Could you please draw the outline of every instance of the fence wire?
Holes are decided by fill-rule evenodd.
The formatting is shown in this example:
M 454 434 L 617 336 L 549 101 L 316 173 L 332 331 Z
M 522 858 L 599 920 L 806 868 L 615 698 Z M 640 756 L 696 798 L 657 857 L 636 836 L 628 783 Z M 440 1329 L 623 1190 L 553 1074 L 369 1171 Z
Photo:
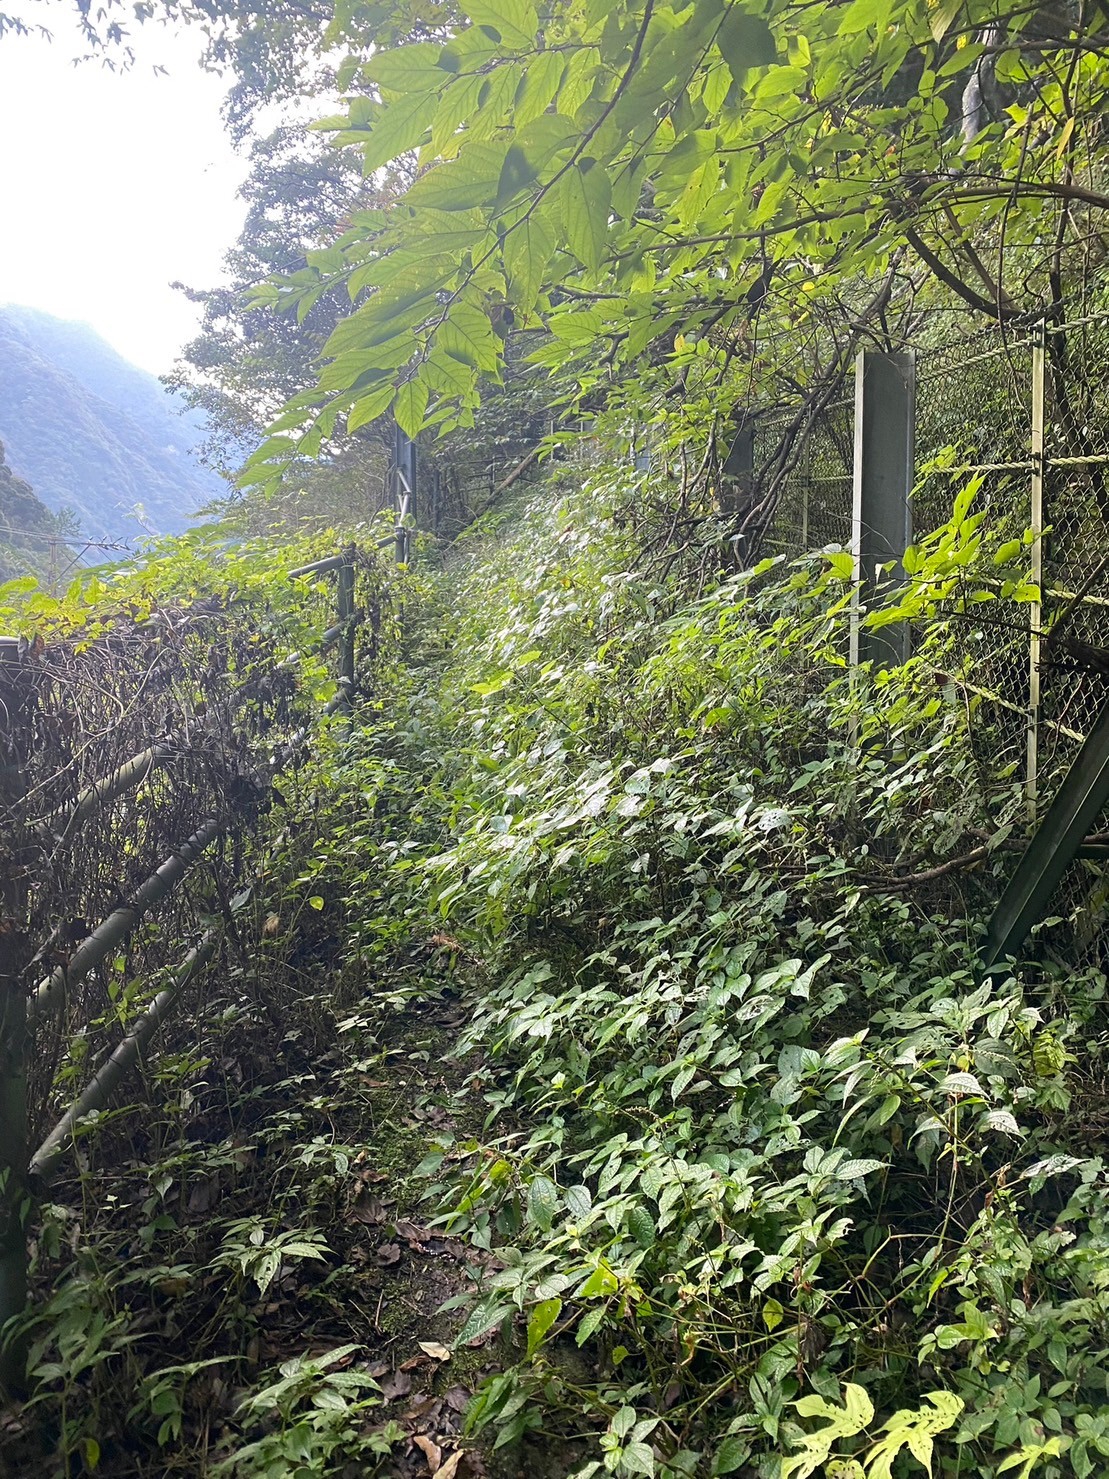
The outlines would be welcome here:
M 955 498 L 973 480 L 977 488 L 974 505 L 1000 540 L 1024 540 L 1037 525 L 1043 532 L 1028 548 L 1039 560 L 1040 603 L 1001 599 L 976 607 L 969 616 L 953 609 L 946 616 L 953 681 L 974 707 L 973 743 L 991 768 L 1023 784 L 1042 815 L 1109 696 L 1109 374 L 1109 313 L 1092 313 L 1060 326 L 989 326 L 916 352 L 914 539 L 920 540 L 949 522 Z M 768 413 L 756 426 L 754 468 L 757 489 L 764 495 L 777 484 L 777 503 L 763 543 L 768 551 L 794 556 L 834 543 L 850 548 L 852 535 L 853 402 L 841 397 L 797 435 L 798 411 Z M 1042 926 L 1044 945 L 1072 964 L 1105 963 L 1109 899 L 1102 858 L 1092 856 L 1075 862 L 1055 897 L 1056 917 Z M 1099 822 L 1098 833 L 1109 832 L 1109 814 Z

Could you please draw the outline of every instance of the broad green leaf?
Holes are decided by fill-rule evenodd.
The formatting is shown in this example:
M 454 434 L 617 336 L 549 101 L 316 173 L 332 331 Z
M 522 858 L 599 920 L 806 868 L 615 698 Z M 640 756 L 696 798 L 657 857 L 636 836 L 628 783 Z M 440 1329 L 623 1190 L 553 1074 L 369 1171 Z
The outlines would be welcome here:
M 636 1205 L 630 1209 L 627 1216 L 627 1226 L 633 1237 L 640 1247 L 647 1249 L 653 1246 L 657 1233 L 654 1221 L 649 1212 L 641 1206 Z
M 504 241 L 503 251 L 510 295 L 514 303 L 526 313 L 530 312 L 535 306 L 548 264 L 557 244 L 556 234 L 548 218 L 545 203 L 536 208 L 508 232 Z
M 750 1441 L 738 1435 L 729 1435 L 724 1438 L 717 1449 L 713 1459 L 711 1473 L 714 1479 L 720 1476 L 732 1474 L 741 1469 L 748 1459 L 751 1452 Z
M 562 1300 L 556 1297 L 541 1302 L 534 1306 L 529 1317 L 527 1333 L 527 1357 L 532 1357 L 562 1313 Z
M 515 1307 L 505 1302 L 495 1295 L 490 1295 L 479 1302 L 465 1322 L 452 1343 L 456 1348 L 478 1338 L 515 1312 Z
M 393 388 L 391 382 L 387 382 L 372 393 L 357 400 L 347 415 L 346 421 L 348 433 L 352 433 L 381 416 L 393 400 Z
M 365 172 L 369 174 L 416 147 L 432 122 L 438 106 L 438 95 L 434 93 L 414 92 L 404 94 L 381 110 L 371 128 L 365 143 L 360 144 Z
M 535 8 L 528 0 L 461 0 L 461 8 L 477 26 L 496 33 L 496 40 L 515 50 L 532 47 L 538 28 L 538 20 Z
M 435 345 L 452 358 L 477 370 L 489 372 L 496 370 L 498 359 L 498 344 L 487 315 L 476 305 L 466 300 L 460 300 L 451 306 L 446 320 L 435 332 Z
M 394 405 L 394 416 L 404 434 L 413 439 L 417 436 L 422 428 L 429 397 L 429 390 L 426 382 L 419 379 L 414 379 L 403 384 L 397 393 Z
M 381 87 L 402 97 L 433 91 L 442 86 L 446 78 L 437 64 L 441 48 L 436 42 L 420 42 L 410 45 L 389 47 L 378 51 L 363 65 L 362 73 L 366 80 L 377 83 Z
M 563 54 L 557 51 L 544 51 L 530 62 L 515 101 L 514 125 L 518 132 L 534 120 L 543 115 L 556 96 L 566 68 L 566 60 Z
M 606 1317 L 607 1305 L 602 1305 L 586 1312 L 579 1323 L 576 1335 L 576 1344 L 581 1348 L 594 1335 Z
M 929 26 L 933 39 L 937 42 L 941 42 L 957 16 L 962 6 L 963 0 L 940 0 L 929 16 Z
M 549 1232 L 558 1206 L 558 1191 L 554 1183 L 547 1176 L 537 1175 L 531 1181 L 528 1191 L 528 1213 L 530 1217 L 543 1232 Z
M 559 197 L 563 215 L 563 226 L 570 249 L 586 267 L 597 268 L 600 264 L 607 239 L 612 194 L 607 172 L 593 159 L 582 159 L 566 171 L 561 180 Z
M 496 142 L 474 142 L 469 144 L 460 158 L 436 165 L 410 187 L 405 199 L 408 203 L 429 206 L 445 211 L 466 210 L 491 203 L 495 198 L 509 143 L 503 140 Z
M 621 1461 L 623 1469 L 627 1474 L 653 1476 L 655 1472 L 654 1455 L 649 1445 L 639 1440 L 632 1440 L 621 1451 Z
M 544 114 L 519 131 L 507 152 L 498 185 L 497 200 L 504 204 L 520 192 L 529 188 L 537 181 L 550 160 L 576 137 L 576 130 L 568 120 L 557 114 Z
M 776 46 L 769 26 L 762 17 L 747 12 L 733 3 L 727 11 L 716 35 L 716 43 L 737 84 L 741 84 L 749 69 L 774 63 L 776 56 Z

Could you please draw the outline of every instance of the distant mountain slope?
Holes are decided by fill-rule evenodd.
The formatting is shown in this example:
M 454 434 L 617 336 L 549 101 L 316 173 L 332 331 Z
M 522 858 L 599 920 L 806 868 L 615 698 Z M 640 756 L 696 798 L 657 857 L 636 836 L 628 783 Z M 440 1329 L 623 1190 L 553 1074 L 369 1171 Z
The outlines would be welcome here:
M 4 446 L 0 442 L 0 583 L 29 573 L 41 578 L 47 575 L 59 549 L 64 549 L 65 527 L 44 506 L 27 483 L 16 476 L 7 465 Z
M 0 433 L 12 469 L 32 484 L 38 497 L 51 509 L 73 508 L 82 533 L 113 539 L 138 539 L 149 533 L 173 533 L 189 527 L 191 513 L 208 500 L 226 491 L 226 483 L 198 463 L 192 450 L 203 438 L 203 427 L 194 412 L 179 413 L 180 403 L 155 377 L 129 363 L 87 325 L 60 320 L 31 309 L 9 306 L 0 308 Z

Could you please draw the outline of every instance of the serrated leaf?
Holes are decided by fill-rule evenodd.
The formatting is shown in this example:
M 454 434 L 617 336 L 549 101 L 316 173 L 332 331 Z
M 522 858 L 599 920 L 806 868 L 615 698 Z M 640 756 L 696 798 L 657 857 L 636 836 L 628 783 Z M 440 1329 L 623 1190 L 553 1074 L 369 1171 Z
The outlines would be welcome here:
M 847 1160 L 836 1167 L 834 1173 L 837 1179 L 844 1180 L 852 1180 L 862 1178 L 876 1171 L 884 1168 L 885 1163 L 881 1160 L 865 1158 Z
M 528 66 L 523 83 L 517 95 L 514 117 L 514 123 L 517 130 L 521 130 L 534 119 L 544 115 L 545 111 L 557 95 L 566 67 L 565 59 L 561 52 L 548 50 L 539 54 Z
M 569 248 L 584 266 L 594 269 L 600 265 L 607 239 L 612 197 L 611 185 L 606 171 L 592 159 L 582 159 L 565 172 L 561 180 L 559 194 L 563 226 Z
M 579 1323 L 576 1335 L 576 1343 L 580 1348 L 590 1339 L 605 1319 L 607 1311 L 606 1306 L 602 1305 L 589 1311 L 584 1315 Z
M 507 152 L 498 182 L 497 197 L 498 203 L 503 204 L 535 183 L 553 158 L 562 150 L 566 149 L 579 134 L 569 120 L 557 114 L 545 114 L 536 118 L 517 132 Z
M 498 357 L 497 341 L 487 315 L 475 304 L 462 299 L 451 306 L 446 320 L 435 332 L 435 346 L 450 357 L 476 370 L 489 372 L 496 369 Z
M 716 43 L 736 82 L 740 85 L 749 69 L 774 63 L 777 53 L 774 37 L 766 21 L 741 9 L 738 4 L 732 4 L 727 11 L 716 35 Z
M 639 1246 L 644 1249 L 649 1249 L 655 1242 L 657 1233 L 654 1221 L 650 1214 L 642 1206 L 632 1206 L 627 1215 L 627 1226 L 633 1237 Z
M 714 1455 L 711 1472 L 713 1479 L 736 1472 L 746 1463 L 751 1451 L 749 1440 L 737 1435 L 730 1435 L 725 1437 Z
M 391 383 L 386 383 L 371 394 L 358 399 L 347 413 L 346 425 L 348 433 L 352 433 L 361 427 L 373 421 L 388 408 L 393 398 L 393 388 Z
M 496 197 L 498 186 L 508 148 L 508 140 L 493 142 L 475 141 L 469 143 L 458 159 L 437 164 L 410 187 L 405 198 L 407 203 L 447 211 L 467 210 L 493 203 Z
M 941 42 L 958 14 L 962 4 L 962 0 L 940 0 L 929 16 L 929 28 L 935 42 Z
M 529 0 L 461 0 L 461 8 L 476 26 L 495 31 L 499 40 L 507 47 L 518 50 L 532 46 L 538 30 L 538 19 L 536 10 Z
M 528 1189 L 528 1215 L 543 1232 L 550 1231 L 558 1204 L 558 1190 L 554 1182 L 544 1176 L 540 1175 L 533 1178 Z
M 654 1456 L 652 1450 L 645 1442 L 635 1440 L 629 1443 L 621 1450 L 621 1463 L 624 1471 L 629 1474 L 653 1476 L 655 1472 Z
M 969 1072 L 956 1072 L 947 1075 L 941 1080 L 938 1086 L 940 1091 L 953 1095 L 983 1095 L 983 1089 L 977 1078 Z
M 439 103 L 438 93 L 414 91 L 405 93 L 381 107 L 365 141 L 357 143 L 363 157 L 363 170 L 368 175 L 417 147 L 433 120 Z
M 589 1187 L 582 1185 L 577 1185 L 567 1188 L 563 1193 L 568 1216 L 575 1222 L 579 1222 L 588 1215 L 592 1206 L 592 1199 Z
M 397 393 L 393 408 L 395 418 L 402 431 L 411 439 L 415 439 L 422 428 L 429 397 L 429 388 L 422 379 L 416 378 L 403 384 Z
M 515 1307 L 492 1295 L 480 1301 L 465 1322 L 455 1339 L 456 1347 L 478 1338 L 499 1324 L 508 1316 L 514 1313 Z

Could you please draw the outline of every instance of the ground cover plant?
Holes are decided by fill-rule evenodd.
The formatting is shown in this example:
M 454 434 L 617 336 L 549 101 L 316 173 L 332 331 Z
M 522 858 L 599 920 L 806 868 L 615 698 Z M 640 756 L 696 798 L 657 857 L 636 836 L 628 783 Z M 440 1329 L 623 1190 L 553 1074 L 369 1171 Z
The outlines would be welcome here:
M 868 618 L 921 623 L 916 655 L 902 669 L 852 675 L 844 662 L 851 564 L 839 549 L 705 580 L 702 557 L 677 567 L 640 542 L 633 510 L 644 489 L 619 463 L 580 479 L 565 468 L 410 573 L 395 661 L 380 663 L 353 730 L 339 726 L 287 783 L 258 882 L 239 905 L 234 945 L 145 1070 L 145 1098 L 96 1125 L 45 1215 L 35 1251 L 39 1299 L 27 1321 L 31 1397 L 6 1417 L 10 1450 L 43 1472 L 301 1474 L 889 1476 L 1101 1473 L 1109 1444 L 1105 1415 L 1104 977 L 1056 959 L 1046 934 L 1017 968 L 982 981 L 976 964 L 982 929 L 1026 819 L 1018 780 L 997 762 L 987 722 L 953 682 L 948 627 L 922 618 L 1022 597 L 1027 547 L 992 536 L 968 487 L 948 523 L 915 551 L 913 586 Z
M 754 568 L 690 603 L 653 584 L 612 522 L 620 489 L 532 511 L 541 528 L 470 564 L 457 606 L 456 661 L 447 670 L 453 812 L 451 846 L 424 864 L 429 904 L 493 967 L 464 1043 L 487 1054 L 486 1131 L 476 1144 L 442 1144 L 447 1224 L 506 1260 L 464 1329 L 470 1335 L 519 1315 L 527 1322 L 527 1359 L 485 1388 L 471 1423 L 515 1435 L 560 1413 L 573 1430 L 595 1430 L 597 1454 L 579 1473 L 911 1474 L 1097 1473 L 1104 1460 L 1104 1163 L 1086 1125 L 1102 1070 L 1102 975 L 1078 975 L 1046 957 L 1014 974 L 980 980 L 976 949 L 1021 800 L 945 673 L 943 635 L 933 635 L 904 668 L 852 683 L 843 668 L 847 569 L 836 554 Z M 968 495 L 922 556 L 937 584 L 989 543 Z M 561 1363 L 567 1345 L 590 1352 L 590 1377 Z

